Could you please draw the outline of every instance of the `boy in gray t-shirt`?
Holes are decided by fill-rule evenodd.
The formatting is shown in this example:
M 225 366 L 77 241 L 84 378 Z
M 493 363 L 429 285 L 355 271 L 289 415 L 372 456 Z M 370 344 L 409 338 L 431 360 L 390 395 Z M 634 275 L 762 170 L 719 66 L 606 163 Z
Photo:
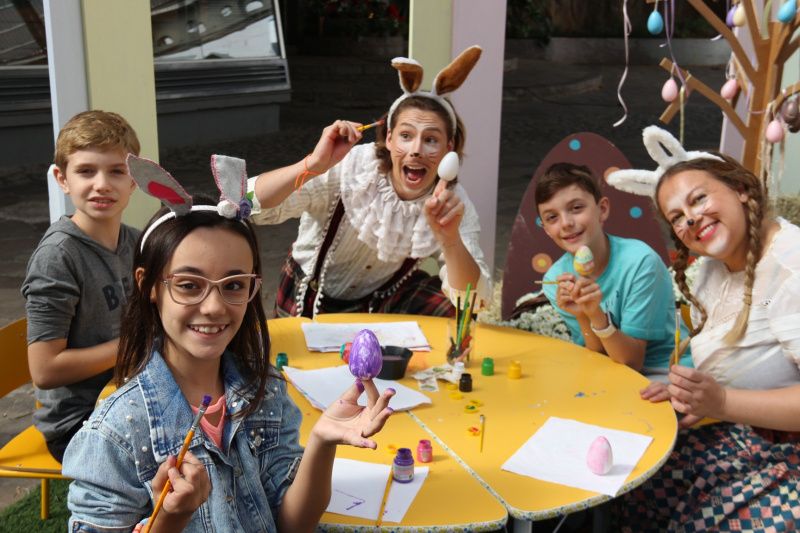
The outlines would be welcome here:
M 72 217 L 62 217 L 48 229 L 29 260 L 26 278 L 20 290 L 26 299 L 28 359 L 37 399 L 43 405 L 34 412 L 34 423 L 44 436 L 51 454 L 60 462 L 68 442 L 92 412 L 100 392 L 110 380 L 117 355 L 121 313 L 131 288 L 133 257 L 139 231 L 121 223 L 122 214 L 136 185 L 128 172 L 126 158 L 128 153 L 139 154 L 140 144 L 134 131 L 124 118 L 114 113 L 99 111 L 87 111 L 77 115 L 65 124 L 56 141 L 54 177 L 64 192 L 69 195 L 76 210 Z

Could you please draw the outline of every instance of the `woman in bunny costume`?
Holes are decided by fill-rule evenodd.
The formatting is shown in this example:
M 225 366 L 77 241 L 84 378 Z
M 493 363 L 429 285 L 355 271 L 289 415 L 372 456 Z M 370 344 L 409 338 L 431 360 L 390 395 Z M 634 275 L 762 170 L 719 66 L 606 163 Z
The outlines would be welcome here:
M 409 58 L 395 58 L 391 65 L 398 70 L 403 94 L 393 104 L 377 134 L 378 142 L 355 146 L 363 138 L 358 123 L 339 120 L 325 128 L 313 152 L 295 164 L 251 178 L 248 189 L 255 192 L 252 220 L 260 224 L 276 224 L 293 217 L 300 217 L 299 233 L 284 267 L 276 301 L 278 316 L 311 316 L 321 312 L 382 312 L 453 316 L 454 304 L 470 284 L 476 291 L 479 305 L 491 297 L 490 274 L 479 247 L 479 218 L 463 187 L 439 178 L 439 164 L 450 151 L 462 156 L 464 129 L 446 95 L 460 87 L 481 55 L 481 48 L 474 46 L 466 50 L 436 76 L 431 92 L 419 90 L 423 75 L 422 65 Z M 437 253 L 442 263 L 439 277 L 432 277 L 417 268 L 422 260 Z
M 609 174 L 608 183 L 627 192 L 652 195 L 671 232 L 678 254 L 674 265 L 679 286 L 692 305 L 691 350 L 695 368 L 672 366 L 669 385 L 653 384 L 642 395 L 652 401 L 670 400 L 675 409 L 683 415 L 675 448 L 662 470 L 619 502 L 617 519 L 629 531 L 796 531 L 800 525 L 800 358 L 800 228 L 770 214 L 764 183 L 733 159 L 720 153 L 686 152 L 676 139 L 660 128 L 650 127 L 644 130 L 645 146 L 659 165 L 657 171 L 625 170 Z M 686 282 L 685 270 L 690 253 L 703 257 L 700 269 L 691 291 Z M 694 426 L 705 417 L 716 419 L 716 423 Z

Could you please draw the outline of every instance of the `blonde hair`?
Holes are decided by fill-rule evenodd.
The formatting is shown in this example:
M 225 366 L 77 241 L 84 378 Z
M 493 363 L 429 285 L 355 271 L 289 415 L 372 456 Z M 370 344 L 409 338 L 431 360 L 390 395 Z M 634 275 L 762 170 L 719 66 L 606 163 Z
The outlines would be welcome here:
M 127 153 L 140 154 L 140 144 L 135 132 L 128 122 L 119 114 L 98 110 L 91 110 L 77 114 L 68 121 L 60 131 L 55 145 L 54 162 L 62 172 L 66 172 L 68 157 L 77 151 L 87 149 L 97 149 L 104 150 L 121 149 Z
M 723 339 L 729 345 L 734 343 L 742 337 L 747 327 L 752 300 L 752 296 L 756 266 L 761 257 L 763 246 L 761 230 L 764 219 L 769 213 L 766 189 L 761 181 L 751 172 L 734 159 L 718 152 L 710 152 L 721 157 L 722 161 L 704 158 L 691 160 L 679 163 L 669 168 L 660 179 L 656 187 L 655 195 L 657 199 L 660 187 L 669 178 L 681 172 L 692 170 L 704 171 L 736 192 L 746 194 L 748 199 L 744 206 L 746 216 L 748 237 L 745 271 L 745 281 L 743 305 L 731 329 Z M 701 313 L 701 321 L 691 332 L 692 337 L 701 331 L 707 319 L 707 312 L 691 293 L 686 282 L 685 271 L 688 265 L 689 251 L 672 230 L 671 235 L 678 253 L 673 265 L 676 281 L 681 292 Z

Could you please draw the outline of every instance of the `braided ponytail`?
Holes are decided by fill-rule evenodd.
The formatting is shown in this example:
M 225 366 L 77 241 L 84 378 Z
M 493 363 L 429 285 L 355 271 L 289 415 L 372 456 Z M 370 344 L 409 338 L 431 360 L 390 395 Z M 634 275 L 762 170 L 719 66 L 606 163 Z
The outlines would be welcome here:
M 748 219 L 748 249 L 746 259 L 743 305 L 732 328 L 722 340 L 727 344 L 733 344 L 742 337 L 747 327 L 750 309 L 752 304 L 752 296 L 756 265 L 761 256 L 762 244 L 761 240 L 762 206 L 748 191 L 749 197 L 746 204 Z

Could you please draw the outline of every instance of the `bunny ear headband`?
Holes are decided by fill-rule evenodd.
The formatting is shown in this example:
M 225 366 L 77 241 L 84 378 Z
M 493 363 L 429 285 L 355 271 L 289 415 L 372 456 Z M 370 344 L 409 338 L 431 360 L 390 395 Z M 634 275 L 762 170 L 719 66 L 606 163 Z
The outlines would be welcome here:
M 392 117 L 398 105 L 408 97 L 417 96 L 433 99 L 442 105 L 449 115 L 454 133 L 457 125 L 455 112 L 451 104 L 444 96 L 454 91 L 461 86 L 481 56 L 482 50 L 479 46 L 475 45 L 466 49 L 447 66 L 436 75 L 431 92 L 419 90 L 423 77 L 423 67 L 415 60 L 404 57 L 395 57 L 390 64 L 398 71 L 400 83 L 403 93 L 391 106 L 387 118 L 387 126 L 391 126 Z
M 211 169 L 220 194 L 220 201 L 216 206 L 204 205 L 192 206 L 192 198 L 173 176 L 153 161 L 129 154 L 127 160 L 130 173 L 141 190 L 163 202 L 171 211 L 152 223 L 142 238 L 140 251 L 144 249 L 145 242 L 154 229 L 167 220 L 195 211 L 213 211 L 226 218 L 244 221 L 250 214 L 252 207 L 252 201 L 247 195 L 247 178 L 245 160 L 217 154 L 211 156 Z
M 648 153 L 659 166 L 653 171 L 634 169 L 617 170 L 609 174 L 606 179 L 608 184 L 622 191 L 644 196 L 654 196 L 657 183 L 663 174 L 670 168 L 678 163 L 695 159 L 709 159 L 723 161 L 721 157 L 708 152 L 698 151 L 686 151 L 672 134 L 657 126 L 649 126 L 643 130 L 643 140 Z

